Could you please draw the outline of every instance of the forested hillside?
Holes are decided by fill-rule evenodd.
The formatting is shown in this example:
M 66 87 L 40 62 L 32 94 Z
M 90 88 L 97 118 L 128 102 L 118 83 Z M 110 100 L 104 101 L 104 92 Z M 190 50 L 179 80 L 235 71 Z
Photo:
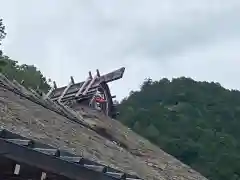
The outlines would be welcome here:
M 197 82 L 189 78 L 180 77 L 172 80 L 164 79 L 153 82 L 149 79 L 144 82 L 140 91 L 131 92 L 129 97 L 123 100 L 119 105 L 120 111 L 120 115 L 119 120 L 141 135 L 147 138 L 167 152 L 171 154 L 200 172 L 208 178 L 214 180 L 240 180 L 240 92 L 238 91 L 224 89 L 219 83 Z

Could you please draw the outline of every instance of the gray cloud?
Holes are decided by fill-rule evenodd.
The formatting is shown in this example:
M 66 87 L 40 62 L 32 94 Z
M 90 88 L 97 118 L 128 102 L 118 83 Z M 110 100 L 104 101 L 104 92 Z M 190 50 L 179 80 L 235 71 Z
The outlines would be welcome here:
M 43 71 L 45 75 L 55 80 L 62 86 L 69 81 L 69 76 L 73 75 L 76 80 L 83 80 L 86 76 L 88 71 L 98 68 L 104 73 L 122 66 L 127 68 L 124 78 L 112 84 L 112 91 L 117 94 L 119 98 L 126 96 L 130 90 L 137 89 L 144 78 L 149 76 L 156 80 L 164 77 L 189 76 L 199 80 L 213 80 L 218 81 L 228 88 L 240 88 L 237 78 L 240 74 L 237 67 L 240 63 L 238 50 L 240 37 L 240 26 L 238 21 L 240 17 L 240 2 L 236 0 L 191 0 L 180 1 L 176 0 L 148 0 L 116 1 L 104 0 L 100 1 L 58 0 L 33 0 L 12 0 L 8 1 L 0 0 L 0 14 L 4 19 L 8 33 L 7 38 L 4 42 L 4 52 L 21 63 L 35 64 Z

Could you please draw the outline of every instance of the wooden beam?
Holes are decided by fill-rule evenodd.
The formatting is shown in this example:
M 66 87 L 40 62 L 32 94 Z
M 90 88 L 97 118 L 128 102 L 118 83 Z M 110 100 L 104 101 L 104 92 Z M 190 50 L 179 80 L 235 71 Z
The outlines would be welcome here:
M 21 166 L 18 164 L 16 164 L 14 169 L 14 173 L 15 175 L 19 175 L 20 174 L 20 170 Z
M 82 94 L 84 88 L 86 87 L 90 80 L 92 80 L 92 76 L 91 72 L 89 72 L 89 76 L 83 84 L 83 85 L 80 86 L 79 88 L 80 88 L 77 92 L 75 96 L 76 97 L 77 97 Z
M 16 139 L 6 139 L 7 141 L 17 144 L 21 145 L 26 146 L 32 145 L 34 143 L 30 140 Z
M 68 85 L 64 90 L 61 95 L 58 99 L 58 102 L 61 103 L 61 101 L 64 96 L 72 85 L 74 84 L 73 81 L 74 80 L 71 80 Z
M 94 77 L 90 82 L 83 93 L 82 94 L 82 95 L 86 95 L 86 94 L 91 87 L 94 83 L 95 81 L 98 77 L 96 74 Z
M 60 151 L 57 149 L 53 149 L 39 148 L 33 148 L 33 150 L 38 151 L 45 154 L 53 156 L 60 156 Z
M 71 79 L 71 83 L 74 84 L 75 84 L 73 76 L 71 76 L 70 79 Z

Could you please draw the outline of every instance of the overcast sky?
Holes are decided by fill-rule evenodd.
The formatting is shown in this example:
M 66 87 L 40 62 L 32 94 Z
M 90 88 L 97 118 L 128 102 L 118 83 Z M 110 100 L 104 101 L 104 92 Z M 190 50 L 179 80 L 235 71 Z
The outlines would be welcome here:
M 197 80 L 217 81 L 227 88 L 240 89 L 240 0 L 113 0 L 0 0 L 0 18 L 3 18 L 8 34 L 3 43 L 4 53 L 20 63 L 34 64 L 42 71 L 44 75 L 56 81 L 59 86 L 67 84 L 71 75 L 78 81 L 85 79 L 89 70 L 94 72 L 98 67 L 102 74 L 124 66 L 126 70 L 124 77 L 111 85 L 112 93 L 117 95 L 119 99 L 127 96 L 130 90 L 136 90 L 144 79 L 150 77 L 156 80 L 165 77 L 169 78 L 183 76 L 191 77 Z

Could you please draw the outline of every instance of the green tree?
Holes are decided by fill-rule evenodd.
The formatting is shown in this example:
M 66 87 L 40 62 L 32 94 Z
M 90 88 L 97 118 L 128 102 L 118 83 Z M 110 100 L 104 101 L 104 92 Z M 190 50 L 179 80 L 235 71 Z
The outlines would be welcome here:
M 7 57 L 4 57 L 4 62 L 5 60 L 6 64 L 2 69 L 2 73 L 9 79 L 12 80 L 14 79 L 20 83 L 23 81 L 24 81 L 24 86 L 28 88 L 37 89 L 39 89 L 45 92 L 46 92 L 50 89 L 50 85 L 48 84 L 47 80 L 43 75 L 35 66 L 31 65 L 27 65 L 25 64 L 19 65 L 17 61 L 12 60 Z
M 0 17 L 0 47 L 1 45 L 2 40 L 6 37 L 4 36 L 6 36 L 5 27 L 3 24 L 3 21 Z M 2 72 L 2 68 L 6 65 L 6 62 L 3 58 L 3 53 L 1 49 L 0 50 L 0 72 Z
M 20 82 L 24 81 L 24 86 L 28 88 L 37 89 L 39 89 L 45 92 L 50 89 L 50 87 L 46 79 L 43 75 L 35 66 L 31 65 L 27 65 L 25 64 L 19 65 L 17 61 L 10 59 L 8 56 L 4 55 L 2 51 L 0 49 L 0 72 L 2 73 L 11 80 L 15 79 L 16 81 Z M 6 36 L 5 27 L 3 24 L 3 21 L 4 20 L 0 19 L 0 46 L 2 41 Z
M 240 130 L 240 92 L 236 90 L 229 90 L 222 87 L 219 83 L 210 82 L 198 82 L 189 78 L 182 77 L 169 80 L 165 78 L 158 81 L 153 81 L 150 79 L 146 79 L 141 86 L 140 91 L 132 91 L 130 95 L 121 102 L 118 107 L 120 112 L 119 120 L 139 134 L 147 138 L 154 143 L 183 162 L 191 166 L 195 169 L 200 172 L 208 178 L 214 180 L 223 180 L 227 179 L 234 180 L 240 180 Z
M 150 138 L 148 139 L 153 139 L 153 140 L 157 139 L 160 134 L 158 129 L 152 124 L 151 124 L 146 128 L 145 133 L 145 137 Z
M 0 17 L 0 44 L 1 46 L 1 42 L 5 37 L 6 36 L 5 27 L 3 23 L 3 21 Z

